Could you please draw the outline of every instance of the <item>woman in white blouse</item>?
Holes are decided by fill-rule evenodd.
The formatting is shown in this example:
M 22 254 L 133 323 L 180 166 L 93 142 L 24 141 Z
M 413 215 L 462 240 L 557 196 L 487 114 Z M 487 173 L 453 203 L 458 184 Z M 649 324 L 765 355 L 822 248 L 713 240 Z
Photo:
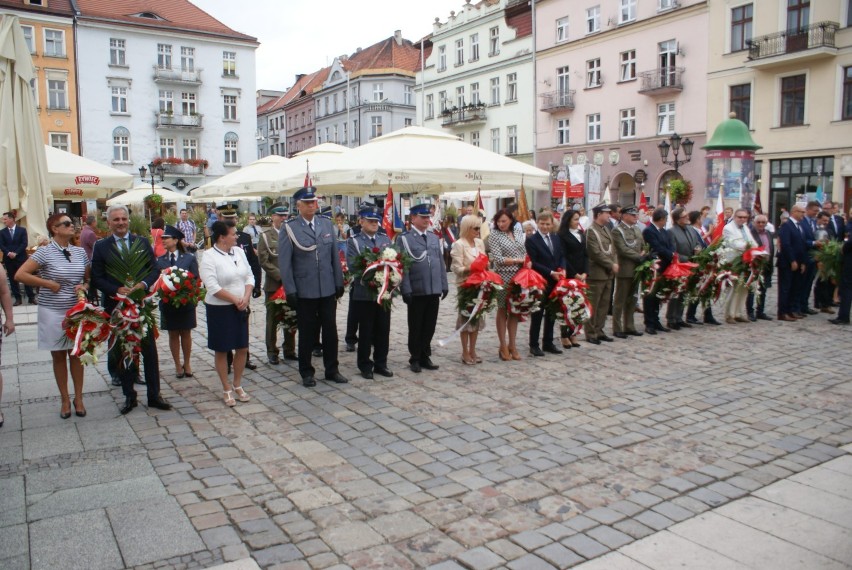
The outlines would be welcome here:
M 215 222 L 211 227 L 211 240 L 213 247 L 205 252 L 199 267 L 201 277 L 207 290 L 205 299 L 208 331 L 208 348 L 215 352 L 215 366 L 224 390 L 224 403 L 232 408 L 236 403 L 234 396 L 241 402 L 247 402 L 250 398 L 240 385 L 247 357 L 249 336 L 248 329 L 249 304 L 254 284 L 254 277 L 244 252 L 236 244 L 237 240 L 235 223 L 229 220 Z M 233 384 L 229 384 L 227 354 L 234 350 L 233 370 L 234 374 Z

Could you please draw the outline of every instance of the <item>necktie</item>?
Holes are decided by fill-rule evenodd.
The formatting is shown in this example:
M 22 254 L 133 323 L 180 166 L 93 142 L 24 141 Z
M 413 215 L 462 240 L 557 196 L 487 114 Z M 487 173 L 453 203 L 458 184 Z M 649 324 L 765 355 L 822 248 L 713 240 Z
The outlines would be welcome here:
M 801 226 L 801 224 L 796 222 L 795 224 L 801 235 L 802 233 L 803 235 L 803 230 Z
M 123 238 L 119 238 L 119 242 L 122 253 L 128 253 L 129 249 L 127 243 L 127 238 L 125 237 Z
M 838 228 L 837 225 L 837 221 L 835 217 L 833 215 L 832 217 L 832 224 L 834 229 L 835 235 L 839 234 Z
M 551 239 L 549 234 L 548 234 L 544 237 L 546 237 L 546 241 L 548 248 L 552 254 L 553 252 L 553 247 Z
M 375 247 L 376 245 L 375 237 L 372 237 L 370 238 L 372 247 Z
M 315 234 L 314 229 L 313 221 L 312 221 L 310 222 L 309 223 L 309 227 L 311 232 Z
M 170 266 L 174 266 L 176 262 L 175 254 L 171 252 L 170 257 Z
M 422 235 L 421 233 L 424 243 L 427 243 L 427 236 L 424 232 Z
M 744 241 L 748 242 L 747 234 L 746 233 L 745 226 L 741 226 L 740 228 Z

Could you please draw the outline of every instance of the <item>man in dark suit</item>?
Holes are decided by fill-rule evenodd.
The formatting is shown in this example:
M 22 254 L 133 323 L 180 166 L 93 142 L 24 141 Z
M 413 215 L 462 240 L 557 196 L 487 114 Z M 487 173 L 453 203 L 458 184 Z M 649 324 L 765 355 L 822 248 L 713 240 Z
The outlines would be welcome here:
M 12 295 L 14 299 L 14 306 L 22 305 L 22 298 L 19 284 L 14 278 L 17 271 L 28 258 L 26 251 L 28 240 L 27 232 L 25 228 L 17 226 L 14 212 L 5 212 L 3 216 L 4 230 L 0 231 L 0 249 L 3 255 L 3 262 L 7 273 Z M 30 285 L 25 285 L 25 291 L 29 304 L 36 304 L 34 292 Z
M 751 289 L 747 295 L 746 304 L 748 317 L 751 321 L 762 320 L 773 320 L 765 312 L 765 304 L 767 289 L 771 286 L 775 260 L 775 250 L 774 235 L 767 230 L 768 218 L 762 214 L 758 214 L 751 225 L 750 230 L 757 243 L 769 254 L 767 262 L 763 269 L 762 280 L 759 284 L 757 295 Z
M 689 221 L 689 214 L 683 207 L 677 207 L 672 212 L 671 216 L 673 225 L 669 232 L 679 261 L 687 262 L 703 249 L 701 237 L 691 228 Z M 677 330 L 681 328 L 688 328 L 693 325 L 683 319 L 684 301 L 683 294 L 669 299 L 666 316 L 668 327 Z
M 701 222 L 702 211 L 691 211 L 689 214 L 689 220 L 690 224 L 687 228 L 687 231 L 692 233 L 701 250 L 705 250 L 708 246 L 698 229 Z M 696 317 L 699 304 L 699 301 L 693 301 L 688 304 L 686 314 L 686 323 L 694 325 L 701 325 L 702 323 Z M 707 304 L 703 309 L 703 324 L 712 325 L 722 325 L 713 316 L 711 304 Z
M 435 332 L 440 300 L 445 299 L 449 291 L 441 244 L 435 233 L 429 230 L 430 222 L 429 204 L 418 204 L 410 209 L 411 230 L 402 234 L 396 242 L 397 249 L 408 254 L 412 260 L 410 267 L 404 273 L 400 288 L 403 300 L 408 306 L 408 331 L 409 367 L 414 373 L 420 373 L 422 369 L 435 370 L 440 368 L 431 361 L 431 342 Z
M 838 210 L 834 202 L 826 201 L 823 205 L 823 211 L 829 214 L 830 218 L 826 229 L 830 239 L 841 242 L 843 242 L 847 234 L 846 226 L 842 216 L 838 215 Z
M 805 210 L 805 215 L 800 226 L 804 232 L 804 236 L 807 253 L 804 262 L 806 267 L 799 294 L 800 313 L 805 316 L 817 314 L 819 311 L 809 307 L 810 301 L 810 293 L 813 288 L 817 273 L 816 261 L 814 260 L 813 255 L 816 251 L 818 241 L 816 236 L 817 230 L 817 219 L 820 209 L 820 203 L 814 200 L 807 203 Z
M 303 385 L 308 388 L 316 385 L 315 370 L 311 362 L 317 329 L 321 327 L 323 350 L 324 378 L 337 383 L 347 383 L 348 379 L 339 373 L 336 315 L 337 300 L 344 294 L 342 269 L 338 252 L 333 224 L 329 219 L 317 215 L 317 199 L 314 186 L 298 189 L 294 196 L 299 215 L 285 223 L 279 235 L 279 268 L 286 296 L 296 307 L 298 327 L 298 347 L 299 369 Z
M 545 211 L 540 214 L 537 220 L 538 228 L 537 232 L 525 240 L 525 247 L 532 264 L 533 269 L 548 281 L 544 294 L 545 299 L 551 293 L 558 280 L 565 277 L 565 262 L 561 247 L 561 242 L 557 234 L 551 232 L 554 226 L 552 213 Z M 560 355 L 563 351 L 556 346 L 553 339 L 555 321 L 542 310 L 532 313 L 529 337 L 530 354 L 534 356 L 544 356 L 545 352 Z M 544 330 L 541 345 L 539 343 L 539 336 L 541 332 L 542 320 L 544 320 Z
M 852 240 L 846 240 L 842 247 L 842 269 L 839 284 L 840 304 L 837 318 L 828 320 L 833 324 L 838 325 L 850 325 L 850 307 L 852 307 Z M 852 235 L 852 221 L 845 228 L 846 235 Z
M 662 273 L 671 262 L 675 253 L 675 248 L 671 237 L 665 228 L 668 212 L 663 208 L 657 208 L 653 211 L 651 223 L 643 232 L 643 238 L 650 248 L 650 253 L 659 260 L 659 272 Z M 643 313 L 646 334 L 655 335 L 658 331 L 667 333 L 671 330 L 663 326 L 659 319 L 660 301 L 653 290 L 646 292 L 643 302 Z
M 778 276 L 778 320 L 792 322 L 804 317 L 800 312 L 801 290 L 803 286 L 804 274 L 806 270 L 805 262 L 807 254 L 807 249 L 804 230 L 802 221 L 805 213 L 804 208 L 798 204 L 791 207 L 789 220 L 781 225 L 778 231 L 780 249 L 777 262 Z
M 128 209 L 124 206 L 111 206 L 106 213 L 111 235 L 96 242 L 93 252 L 91 272 L 92 285 L 102 293 L 102 307 L 111 314 L 117 305 L 116 294 L 126 295 L 138 289 L 148 290 L 155 284 L 160 274 L 149 242 L 144 238 L 129 233 L 129 218 Z M 147 273 L 143 280 L 130 287 L 116 280 L 108 274 L 107 267 L 113 257 L 118 256 L 120 251 L 128 251 L 135 241 L 141 241 L 147 254 L 146 267 Z M 148 406 L 163 410 L 170 410 L 171 406 L 160 396 L 160 381 L 157 348 L 152 329 L 141 342 L 145 381 L 147 388 Z M 139 379 L 138 363 L 134 363 L 122 370 L 111 367 L 119 377 L 125 397 L 125 404 L 120 410 L 121 414 L 128 414 L 137 404 L 137 395 L 133 386 Z M 120 357 L 114 349 L 108 356 L 115 364 Z

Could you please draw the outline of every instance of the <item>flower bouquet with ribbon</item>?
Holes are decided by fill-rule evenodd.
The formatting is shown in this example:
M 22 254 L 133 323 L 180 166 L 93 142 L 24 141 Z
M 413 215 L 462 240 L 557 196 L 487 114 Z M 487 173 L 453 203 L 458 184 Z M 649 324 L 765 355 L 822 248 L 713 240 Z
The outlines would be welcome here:
M 521 269 L 514 275 L 509 284 L 506 300 L 508 314 L 517 316 L 522 321 L 531 313 L 541 310 L 541 303 L 547 283 L 539 273 L 532 269 L 532 263 L 527 255 Z
M 715 285 L 720 266 L 719 250 L 722 245 L 722 240 L 718 239 L 692 257 L 691 262 L 695 263 L 696 267 L 687 283 L 687 290 L 685 294 L 685 300 L 689 302 L 698 301 L 705 307 L 717 300 L 715 293 L 716 289 Z
M 138 363 L 142 343 L 150 331 L 152 342 L 158 338 L 159 332 L 154 314 L 157 292 L 148 293 L 144 288 L 135 289 L 135 286 L 143 281 L 150 271 L 149 261 L 151 256 L 150 246 L 141 240 L 135 240 L 128 249 L 123 250 L 115 246 L 115 250 L 106 263 L 106 273 L 132 291 L 128 295 L 117 293 L 113 298 L 119 301 L 110 316 L 112 330 L 109 341 L 109 349 L 118 348 L 121 358 L 119 364 L 124 370 Z
M 634 281 L 637 286 L 637 291 L 640 298 L 650 294 L 658 278 L 660 263 L 658 259 L 654 258 L 650 258 L 637 265 L 634 272 Z M 648 255 L 647 247 L 644 255 Z
M 352 277 L 366 287 L 374 300 L 386 310 L 391 310 L 393 297 L 398 294 L 398 288 L 402 281 L 404 272 L 410 267 L 411 259 L 407 255 L 396 250 L 392 247 L 388 246 L 383 248 L 375 247 L 362 249 L 353 261 L 352 272 Z
M 841 274 L 842 258 L 842 251 L 843 243 L 833 240 L 817 242 L 816 249 L 812 255 L 817 265 L 819 276 L 821 280 L 837 284 Z
M 282 286 L 267 300 L 267 307 L 270 312 L 270 316 L 282 329 L 285 333 L 290 332 L 295 332 L 297 328 L 297 314 L 296 309 L 287 301 L 286 294 Z
M 769 260 L 768 252 L 762 247 L 754 247 L 746 250 L 739 256 L 734 259 L 730 267 L 731 272 L 736 275 L 739 282 L 749 289 L 755 290 L 763 278 L 763 271 Z
M 465 323 L 446 338 L 439 341 L 439 346 L 445 346 L 467 326 L 476 326 L 485 315 L 496 307 L 496 301 L 495 292 L 503 289 L 503 281 L 499 274 L 488 270 L 489 260 L 487 255 L 480 253 L 476 259 L 472 262 L 469 275 L 464 282 L 459 285 L 457 295 L 457 306 L 461 317 L 467 319 Z
M 567 326 L 573 330 L 576 335 L 581 329 L 584 322 L 592 317 L 592 308 L 585 291 L 588 289 L 588 284 L 578 279 L 565 278 L 559 280 L 549 295 L 546 310 L 553 320 L 560 326 Z
M 660 300 L 666 301 L 672 297 L 683 295 L 687 290 L 689 280 L 697 264 L 690 262 L 680 262 L 675 255 L 669 265 L 661 274 L 654 285 L 653 292 Z
M 72 342 L 71 355 L 80 358 L 81 363 L 85 365 L 94 364 L 98 362 L 97 350 L 109 338 L 111 330 L 110 317 L 102 308 L 87 301 L 85 293 L 78 293 L 78 303 L 67 311 L 62 326 L 66 337 Z
M 342 251 L 338 251 L 342 270 L 343 278 L 343 284 L 344 288 L 348 288 L 351 285 L 353 277 L 348 266 L 345 253 Z
M 194 307 L 204 298 L 206 291 L 199 277 L 188 270 L 172 266 L 163 270 L 154 288 L 163 302 L 176 308 Z

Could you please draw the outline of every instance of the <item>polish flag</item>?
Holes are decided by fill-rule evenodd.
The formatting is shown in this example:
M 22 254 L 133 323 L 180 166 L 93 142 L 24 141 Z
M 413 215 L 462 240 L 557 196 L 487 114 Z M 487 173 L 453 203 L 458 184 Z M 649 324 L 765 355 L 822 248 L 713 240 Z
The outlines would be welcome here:
M 638 209 L 642 212 L 647 212 L 646 195 L 645 197 L 644 191 L 643 189 L 640 193 Z
M 672 229 L 673 225 L 671 214 L 671 201 L 669 192 L 665 190 L 665 194 L 664 209 L 668 214 L 666 220 L 665 229 Z
M 723 234 L 725 222 L 724 213 L 723 192 L 724 194 L 724 185 L 722 182 L 719 187 L 718 195 L 716 205 L 716 211 L 717 219 L 715 227 L 711 237 L 711 242 L 721 238 Z
M 304 187 L 307 188 L 312 186 L 312 182 L 310 174 L 309 164 L 309 160 L 306 160 L 306 173 L 304 183 Z

